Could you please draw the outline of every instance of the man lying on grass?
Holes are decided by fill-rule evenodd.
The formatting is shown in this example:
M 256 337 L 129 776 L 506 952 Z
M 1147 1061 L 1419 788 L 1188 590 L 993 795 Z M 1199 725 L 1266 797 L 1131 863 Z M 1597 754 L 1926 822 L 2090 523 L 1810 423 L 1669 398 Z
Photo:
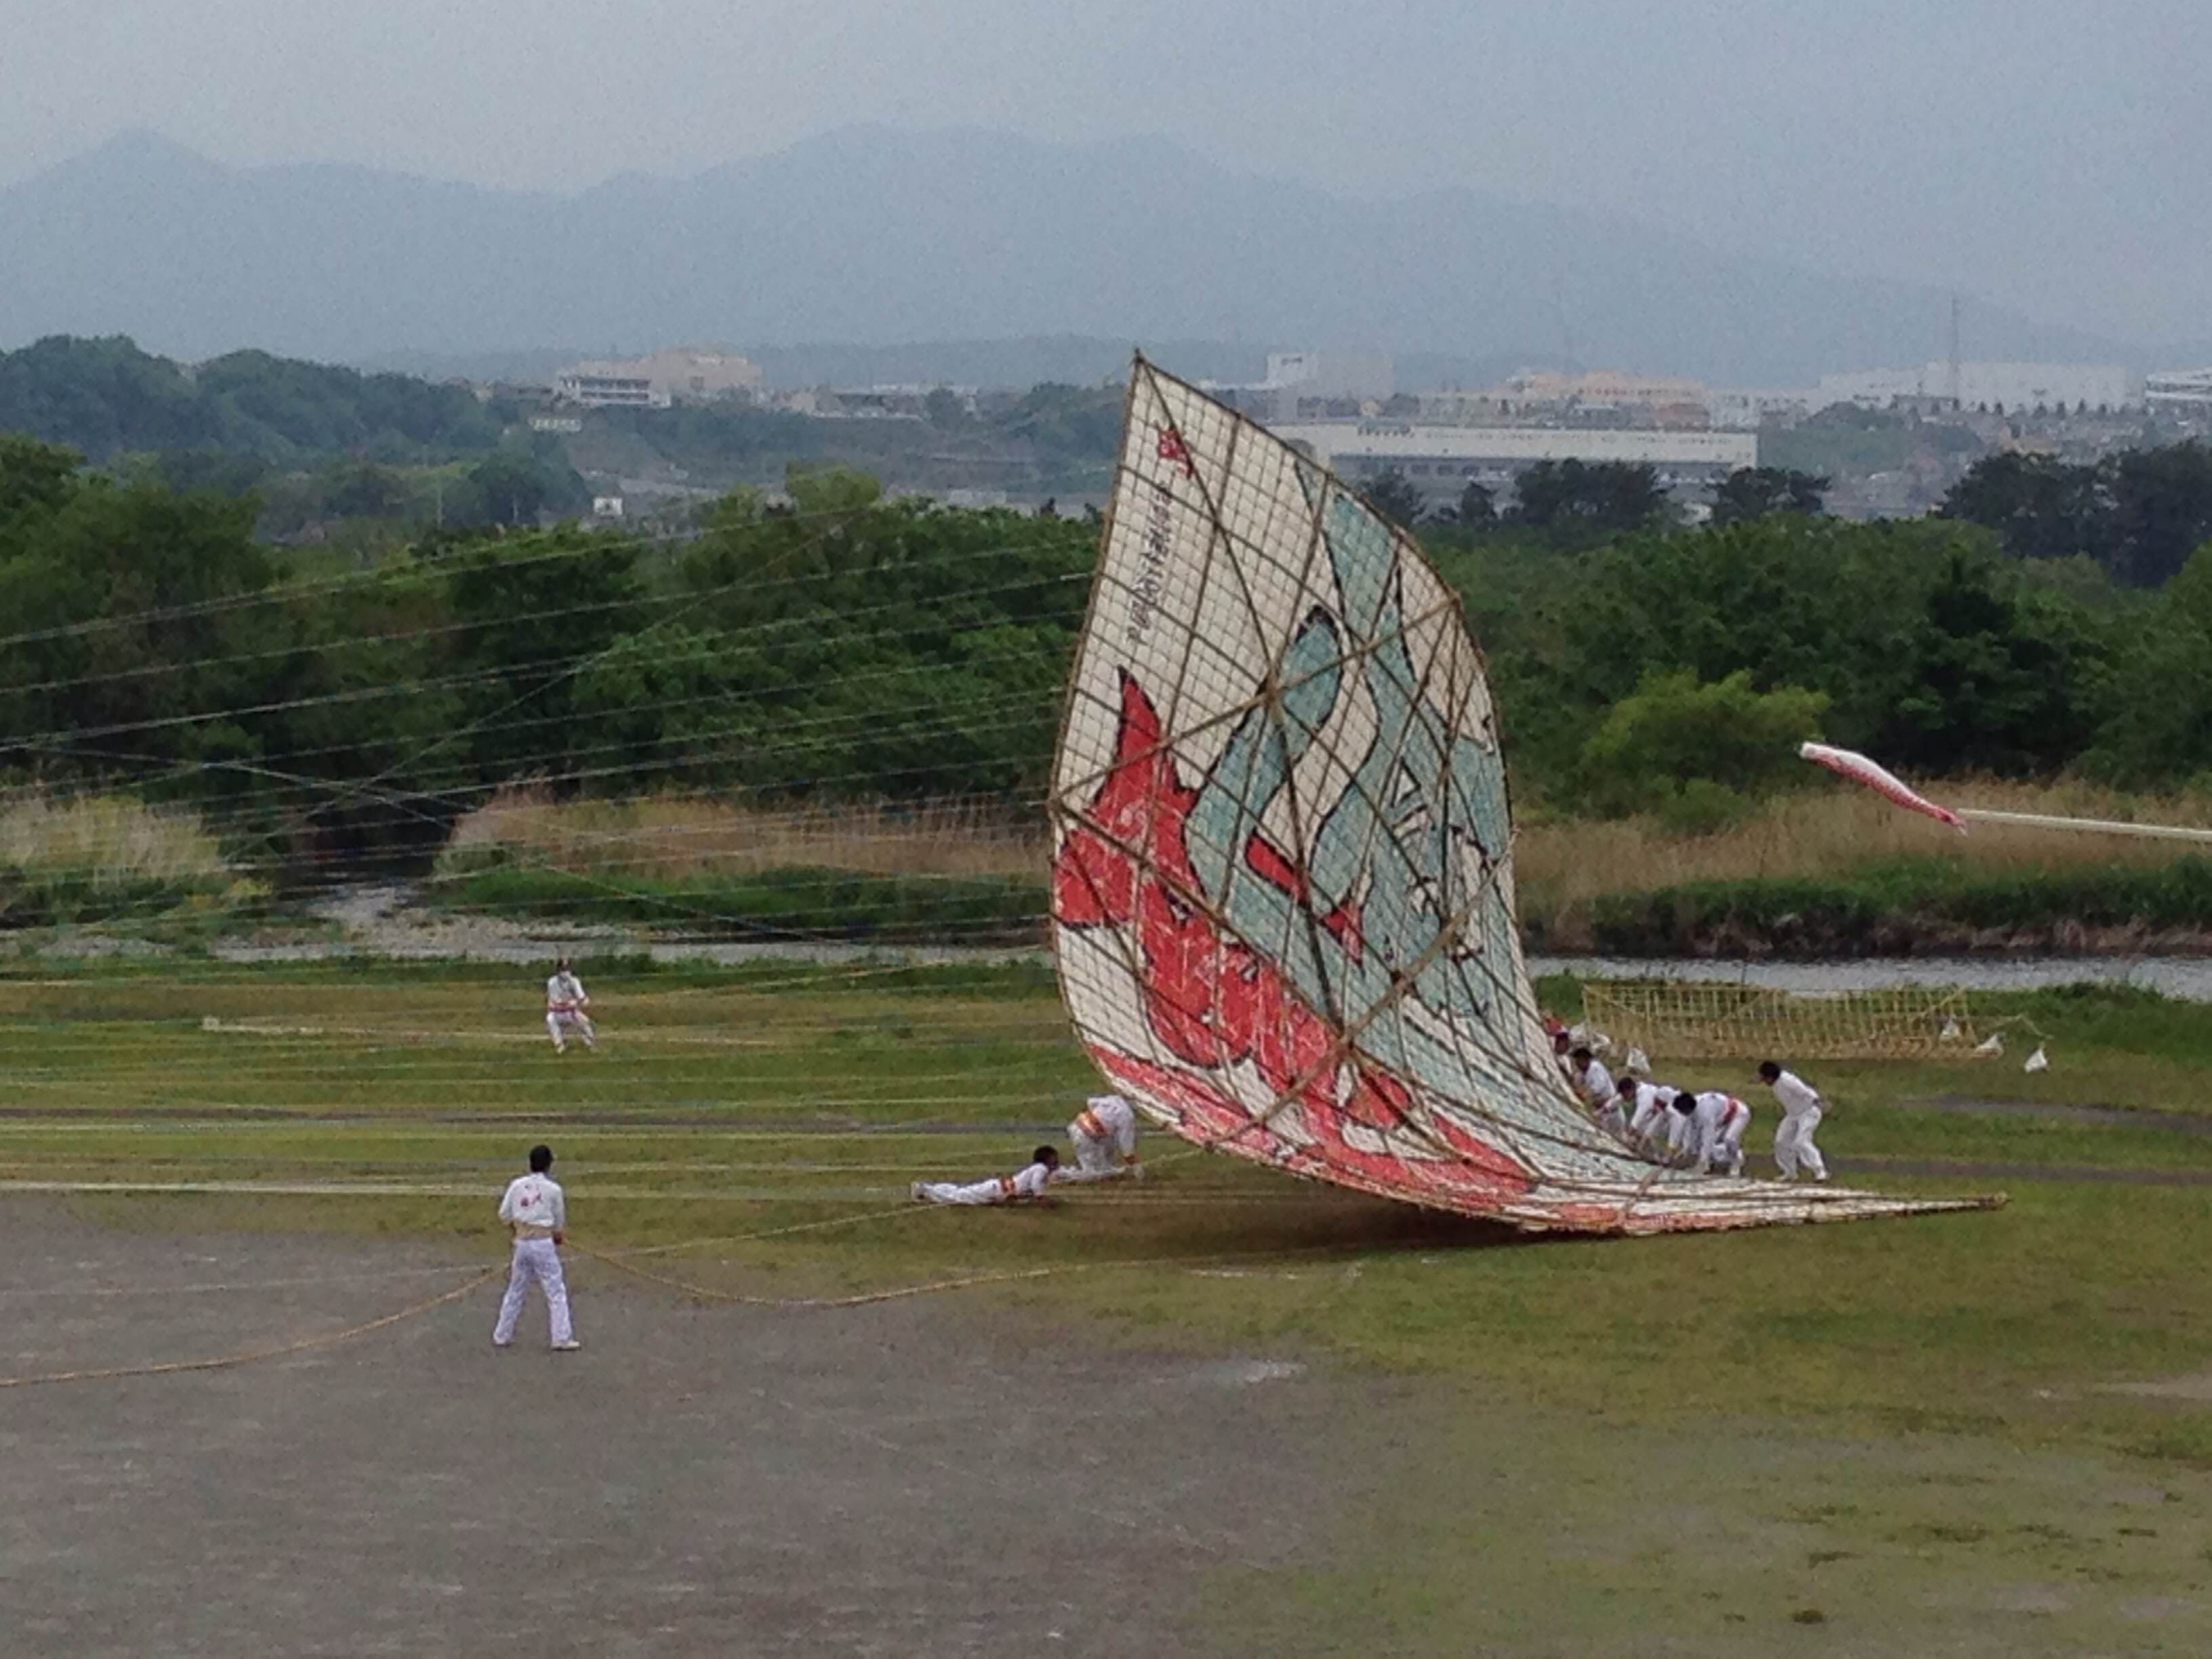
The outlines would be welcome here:
M 915 1201 L 940 1204 L 974 1206 L 1022 1202 L 1050 1203 L 1048 1190 L 1052 1174 L 1060 1162 L 1057 1151 L 1048 1145 L 1035 1148 L 1030 1164 L 1017 1172 L 969 1183 L 915 1182 L 909 1194 Z

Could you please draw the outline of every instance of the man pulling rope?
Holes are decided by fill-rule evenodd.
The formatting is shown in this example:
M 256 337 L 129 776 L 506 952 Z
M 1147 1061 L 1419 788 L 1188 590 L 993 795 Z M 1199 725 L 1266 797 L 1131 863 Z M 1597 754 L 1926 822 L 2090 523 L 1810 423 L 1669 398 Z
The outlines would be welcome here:
M 546 982 L 547 1010 L 545 1022 L 557 1054 L 565 1052 L 564 1030 L 573 1030 L 580 1036 L 587 1048 L 596 1049 L 594 1028 L 586 1012 L 590 1000 L 568 957 L 559 958 L 555 972 Z
M 554 1153 L 542 1144 L 528 1152 L 530 1173 L 514 1179 L 507 1188 L 499 1209 L 500 1218 L 507 1224 L 514 1242 L 509 1279 L 491 1338 L 495 1348 L 509 1346 L 532 1279 L 541 1286 L 548 1305 L 550 1346 L 554 1352 L 574 1352 L 581 1346 L 574 1338 L 559 1249 L 565 1241 L 565 1199 L 562 1188 L 549 1177 Z

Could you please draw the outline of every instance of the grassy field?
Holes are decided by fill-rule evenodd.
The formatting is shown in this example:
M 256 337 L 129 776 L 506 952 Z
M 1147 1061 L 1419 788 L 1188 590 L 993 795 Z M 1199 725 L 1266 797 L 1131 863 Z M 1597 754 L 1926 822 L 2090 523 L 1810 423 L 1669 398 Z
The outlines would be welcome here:
M 2204 1184 L 2212 1012 L 2128 992 L 2045 993 L 2000 1003 L 2051 1033 L 2054 1066 L 2032 1077 L 2011 1063 L 1829 1066 L 1814 1073 L 1836 1105 L 1821 1136 L 1844 1179 L 1917 1190 L 2009 1190 L 2000 1212 L 1638 1243 L 1527 1240 L 1149 1144 L 1157 1178 L 1030 1212 L 953 1212 L 902 1205 L 908 1180 L 1010 1168 L 1092 1085 L 1046 974 L 1024 969 L 750 969 L 590 972 L 602 1050 L 556 1058 L 543 1037 L 535 981 L 487 969 L 330 966 L 0 977 L 0 1182 L 288 1185 L 313 1190 L 87 1194 L 71 1200 L 84 1217 L 125 1227 L 408 1233 L 496 1255 L 490 1200 L 534 1139 L 556 1145 L 581 1244 L 665 1248 L 653 1270 L 720 1292 L 808 1297 L 1051 1266 L 1064 1273 L 962 1292 L 972 1309 L 1076 1319 L 1097 1340 L 1207 1352 L 1285 1353 L 1344 1367 L 1361 1408 L 1397 1413 L 1388 1503 L 1347 1529 L 1328 1564 L 1218 1589 L 1222 1648 L 1319 1652 L 1383 1631 L 1396 1650 L 1456 1652 L 1483 1632 L 1498 1651 L 1636 1651 L 1640 1621 L 1663 1613 L 1714 1653 L 1794 1651 L 1826 1626 L 1956 1634 L 1955 1651 L 1980 1651 L 1987 1609 L 2015 1602 L 2004 1652 L 2064 1652 L 2124 1604 L 2166 1608 L 2110 1651 L 2201 1651 L 2198 1594 L 2212 1551 L 2212 1184 Z M 1506 1566 L 1556 1560 L 1559 1551 L 1590 1553 L 1565 1597 Z M 1682 1079 L 1751 1089 L 1740 1068 L 1711 1065 Z M 1686 1549 L 1683 1528 L 1727 1547 Z

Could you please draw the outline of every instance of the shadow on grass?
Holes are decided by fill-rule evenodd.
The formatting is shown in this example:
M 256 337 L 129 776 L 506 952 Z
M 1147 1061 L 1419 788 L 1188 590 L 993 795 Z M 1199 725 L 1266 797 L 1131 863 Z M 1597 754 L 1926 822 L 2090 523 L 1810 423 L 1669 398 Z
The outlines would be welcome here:
M 1213 1254 L 1262 1258 L 1276 1253 L 1319 1257 L 1454 1251 L 1580 1242 L 1566 1236 L 1528 1234 L 1503 1224 L 1376 1199 L 1295 1190 L 1276 1194 L 1242 1193 L 1222 1196 L 1217 1204 L 1151 1201 L 1139 1191 L 1100 1202 L 1077 1202 L 1087 1253 L 1106 1237 L 1127 1255 L 1158 1251 L 1164 1260 Z

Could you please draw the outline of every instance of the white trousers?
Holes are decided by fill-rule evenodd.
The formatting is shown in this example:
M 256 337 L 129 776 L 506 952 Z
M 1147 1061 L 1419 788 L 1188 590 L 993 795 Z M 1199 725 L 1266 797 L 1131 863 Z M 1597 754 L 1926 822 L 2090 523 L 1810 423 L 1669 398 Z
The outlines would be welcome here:
M 1744 1160 L 1742 1141 L 1751 1119 L 1747 1111 L 1735 1115 L 1714 1139 L 1708 1154 L 1701 1162 L 1701 1169 L 1710 1171 L 1724 1166 L 1731 1176 L 1741 1176 Z
M 972 1183 L 934 1182 L 919 1183 L 918 1189 L 920 1195 L 928 1202 L 951 1205 L 991 1205 L 1003 1201 L 1005 1194 L 998 1180 L 994 1178 Z
M 532 1281 L 535 1279 L 542 1289 L 548 1304 L 550 1342 L 557 1346 L 573 1340 L 571 1316 L 559 1250 L 550 1238 L 533 1237 L 515 1240 L 509 1280 L 491 1338 L 495 1345 L 505 1346 L 512 1340 Z
M 590 1019 L 582 1013 L 549 1011 L 545 1018 L 546 1025 L 556 1051 L 564 1048 L 563 1028 L 576 1030 L 587 1047 L 595 1047 L 594 1031 Z
M 1822 1108 L 1816 1104 L 1799 1113 L 1785 1114 L 1776 1133 L 1772 1152 L 1782 1178 L 1793 1180 L 1801 1166 L 1816 1180 L 1825 1180 L 1827 1173 L 1823 1158 L 1812 1138 L 1823 1116 Z
M 1067 1129 L 1074 1157 L 1073 1167 L 1054 1171 L 1057 1180 L 1070 1182 L 1093 1182 L 1128 1175 L 1133 1166 L 1122 1161 L 1134 1150 L 1134 1133 L 1129 1134 L 1126 1146 L 1119 1136 L 1094 1137 L 1085 1134 L 1072 1121 Z

